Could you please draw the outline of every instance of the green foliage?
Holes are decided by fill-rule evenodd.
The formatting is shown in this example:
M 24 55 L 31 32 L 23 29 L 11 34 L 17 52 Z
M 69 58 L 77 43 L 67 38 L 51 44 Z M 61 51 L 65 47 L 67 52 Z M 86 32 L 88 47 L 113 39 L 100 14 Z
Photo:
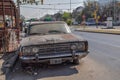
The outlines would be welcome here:
M 72 23 L 72 19 L 71 21 L 72 17 L 71 19 L 71 13 L 67 12 L 64 12 L 62 15 L 63 20 L 69 25 L 73 24 Z
M 86 2 L 84 2 L 84 7 L 85 5 L 82 15 L 85 15 L 87 20 L 89 18 L 94 18 L 94 16 L 93 15 L 95 10 L 99 11 L 99 7 L 100 8 L 97 1 L 89 1 L 89 0 Z M 97 13 L 97 15 L 98 15 L 98 14 Z
M 73 24 L 72 23 L 72 20 L 71 19 L 67 19 L 66 23 L 69 25 Z
M 83 17 L 81 16 L 85 15 L 85 20 L 86 20 L 89 18 L 94 18 L 94 12 L 97 8 L 99 12 L 100 8 L 100 6 L 99 6 L 97 1 L 93 1 L 87 0 L 85 1 L 84 2 L 84 9 L 83 7 L 82 11 L 79 12 L 78 13 L 77 8 L 73 11 L 72 15 L 75 20 L 79 23 L 82 23 L 80 22 L 84 21 Z M 78 6 L 78 8 L 79 8 L 79 7 Z
M 66 21 L 71 18 L 71 16 L 69 12 L 64 12 L 62 16 L 63 20 Z

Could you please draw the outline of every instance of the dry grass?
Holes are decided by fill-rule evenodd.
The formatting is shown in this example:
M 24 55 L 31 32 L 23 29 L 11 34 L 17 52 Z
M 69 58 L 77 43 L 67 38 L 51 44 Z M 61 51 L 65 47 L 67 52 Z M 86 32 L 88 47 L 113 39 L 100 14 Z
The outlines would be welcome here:
M 120 34 L 120 29 L 107 29 L 95 28 L 91 28 L 85 27 L 87 28 L 78 27 L 80 28 L 76 28 L 76 32 L 77 31 L 89 32 L 102 33 L 115 34 Z

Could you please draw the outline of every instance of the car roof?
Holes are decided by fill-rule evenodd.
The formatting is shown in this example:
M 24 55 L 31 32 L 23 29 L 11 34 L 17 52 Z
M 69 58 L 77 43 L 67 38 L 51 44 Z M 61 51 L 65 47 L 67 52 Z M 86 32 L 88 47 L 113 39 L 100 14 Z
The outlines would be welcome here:
M 55 24 L 56 23 L 61 24 L 65 24 L 65 22 L 63 21 L 36 21 L 34 22 L 30 22 L 30 25 L 34 25 L 41 24 Z

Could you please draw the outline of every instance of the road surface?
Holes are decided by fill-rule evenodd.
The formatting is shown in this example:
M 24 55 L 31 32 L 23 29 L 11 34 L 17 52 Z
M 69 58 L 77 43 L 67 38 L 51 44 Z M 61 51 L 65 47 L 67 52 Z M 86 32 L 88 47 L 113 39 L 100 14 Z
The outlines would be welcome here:
M 46 68 L 38 68 L 35 72 L 36 75 L 32 75 L 24 71 L 23 72 L 17 64 L 16 69 L 16 70 L 12 72 L 9 78 L 9 80 L 120 80 L 120 37 L 119 35 L 103 34 L 96 33 L 78 32 L 74 32 L 76 35 L 81 36 L 82 36 L 89 41 L 89 46 L 90 54 L 85 58 L 81 60 L 81 64 L 76 66 L 71 64 L 63 64 L 59 65 L 49 66 Z

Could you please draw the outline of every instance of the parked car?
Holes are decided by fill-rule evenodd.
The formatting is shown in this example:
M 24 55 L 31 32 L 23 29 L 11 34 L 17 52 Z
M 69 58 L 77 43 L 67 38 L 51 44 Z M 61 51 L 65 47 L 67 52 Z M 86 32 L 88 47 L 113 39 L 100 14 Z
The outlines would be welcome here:
M 77 22 L 73 22 L 72 25 L 79 25 L 79 23 Z
M 113 26 L 120 26 L 120 21 L 113 21 Z
M 120 26 L 120 22 L 118 21 L 114 21 L 112 22 L 113 26 Z M 102 24 L 100 25 L 107 26 L 107 21 L 105 21 L 101 23 Z
M 22 39 L 21 44 L 19 55 L 19 57 L 23 67 L 27 64 L 34 63 L 42 63 L 55 64 L 59 64 L 63 62 L 70 61 L 71 61 L 76 64 L 79 64 L 79 59 L 83 58 L 88 55 L 88 41 L 82 38 L 77 36 L 72 33 L 71 32 L 68 26 L 65 22 L 45 22 L 43 23 L 37 23 L 31 24 L 28 28 L 28 30 L 25 38 Z
M 103 22 L 98 22 L 98 25 L 103 26 L 107 26 L 107 22 L 105 21 Z
M 96 22 L 85 22 L 86 26 L 89 26 L 96 25 Z
M 93 18 L 88 18 L 86 22 L 84 23 L 88 26 L 96 25 L 95 19 Z

